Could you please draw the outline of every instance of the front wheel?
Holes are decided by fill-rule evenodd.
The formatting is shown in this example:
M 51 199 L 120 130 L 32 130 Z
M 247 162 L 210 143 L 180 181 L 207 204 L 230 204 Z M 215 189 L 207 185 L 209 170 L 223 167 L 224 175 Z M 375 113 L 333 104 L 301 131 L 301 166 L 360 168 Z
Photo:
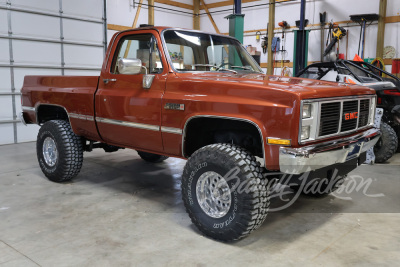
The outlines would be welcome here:
M 266 218 L 269 206 L 269 199 L 267 181 L 264 177 L 262 169 L 254 156 L 245 150 L 237 146 L 229 144 L 213 144 L 197 150 L 188 160 L 185 166 L 182 178 L 182 197 L 187 211 L 192 221 L 202 233 L 217 240 L 228 241 L 237 240 L 246 236 L 259 227 Z
M 80 137 L 73 132 L 70 125 L 67 121 L 59 120 L 53 120 L 45 123 L 40 129 L 38 134 L 36 147 L 37 149 L 37 156 L 40 168 L 48 179 L 55 182 L 62 182 L 67 181 L 75 177 L 79 173 L 82 166 L 83 158 L 83 145 Z

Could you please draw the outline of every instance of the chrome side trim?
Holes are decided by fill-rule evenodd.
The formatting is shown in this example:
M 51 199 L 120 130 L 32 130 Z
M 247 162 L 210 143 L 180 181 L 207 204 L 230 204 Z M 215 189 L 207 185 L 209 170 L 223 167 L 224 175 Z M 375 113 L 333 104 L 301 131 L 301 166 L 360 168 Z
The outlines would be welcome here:
M 94 121 L 94 117 L 93 116 L 80 114 L 74 113 L 70 113 L 68 114 L 70 118 L 74 118 L 84 120 L 90 121 Z
M 98 117 L 97 117 L 95 118 L 96 122 L 97 122 L 115 125 L 129 127 L 141 129 L 156 131 L 160 131 L 160 126 L 147 124 L 132 122 L 123 121 Z
M 178 128 L 171 127 L 161 126 L 161 132 L 176 134 L 182 135 L 183 131 L 182 129 Z
M 184 147 L 186 135 L 186 129 L 187 125 L 192 119 L 197 118 L 205 117 L 206 118 L 214 118 L 225 119 L 236 120 L 245 122 L 250 123 L 254 126 L 256 127 L 259 132 L 261 140 L 263 153 L 264 162 L 264 164 L 266 160 L 265 155 L 265 148 L 263 135 L 261 130 L 259 126 L 254 122 L 250 120 L 241 118 L 233 117 L 222 116 L 208 115 L 196 115 L 187 119 L 184 126 L 183 130 L 182 139 L 182 156 L 186 158 L 188 158 L 187 157 L 184 152 L 185 146 Z
M 21 107 L 23 111 L 35 111 L 36 110 L 35 107 L 21 106 L 23 107 Z

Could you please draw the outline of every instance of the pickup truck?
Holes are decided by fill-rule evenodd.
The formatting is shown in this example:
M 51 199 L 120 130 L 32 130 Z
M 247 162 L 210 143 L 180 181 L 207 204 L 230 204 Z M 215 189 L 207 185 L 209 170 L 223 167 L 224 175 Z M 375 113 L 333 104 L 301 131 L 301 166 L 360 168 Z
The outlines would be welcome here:
M 298 188 L 306 180 L 324 190 L 314 194 L 327 194 L 334 191 L 338 182 L 365 160 L 366 151 L 377 142 L 381 132 L 373 127 L 376 99 L 374 90 L 361 86 L 290 77 L 266 76 L 238 40 L 231 37 L 182 29 L 149 26 L 115 33 L 110 42 L 99 77 L 45 76 L 26 76 L 22 90 L 22 122 L 41 125 L 37 139 L 37 156 L 40 168 L 51 181 L 62 182 L 72 179 L 79 173 L 83 160 L 83 153 L 99 147 L 110 153 L 125 148 L 137 150 L 140 157 L 149 162 L 159 163 L 171 156 L 187 160 L 182 177 L 182 197 L 187 211 L 193 223 L 206 235 L 218 240 L 230 241 L 245 237 L 262 224 L 269 212 L 269 181 L 287 175 L 291 176 L 292 188 Z M 327 186 L 336 174 L 336 184 Z M 270 179 L 269 173 L 278 174 Z

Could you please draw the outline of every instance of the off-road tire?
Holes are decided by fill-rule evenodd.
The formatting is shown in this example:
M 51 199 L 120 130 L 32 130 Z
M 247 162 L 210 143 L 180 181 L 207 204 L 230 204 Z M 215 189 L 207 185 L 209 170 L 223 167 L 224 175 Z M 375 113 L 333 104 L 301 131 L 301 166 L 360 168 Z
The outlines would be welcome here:
M 332 182 L 326 178 L 324 178 L 309 185 L 305 185 L 302 189 L 301 195 L 302 194 L 308 196 L 319 198 L 327 195 L 334 192 L 342 186 L 345 181 L 347 176 L 336 176 L 338 177 L 334 177 L 334 179 Z M 297 185 L 290 186 L 290 188 L 295 192 L 299 191 L 301 186 Z
M 144 160 L 148 162 L 155 163 L 160 163 L 169 158 L 170 157 L 166 156 L 150 153 L 145 152 L 141 151 L 137 151 L 138 155 Z
M 382 134 L 378 142 L 374 147 L 375 161 L 377 163 L 383 163 L 387 161 L 389 159 L 396 153 L 398 146 L 398 138 L 396 133 L 392 127 L 386 123 L 385 122 L 381 122 L 380 129 Z
M 182 196 L 185 207 L 193 223 L 205 235 L 217 240 L 226 241 L 231 241 L 240 239 L 248 235 L 259 227 L 264 221 L 267 215 L 270 203 L 267 179 L 264 178 L 263 171 L 259 163 L 254 156 L 244 149 L 238 146 L 230 144 L 212 144 L 204 147 L 196 151 L 188 160 L 183 171 L 182 182 Z M 230 194 L 232 202 L 228 211 L 222 218 L 213 218 L 205 213 L 199 203 L 196 188 L 197 182 L 202 174 L 212 171 L 218 173 L 219 177 L 229 178 L 224 176 L 231 170 L 235 170 L 237 179 L 228 179 L 227 183 L 230 189 Z
M 72 179 L 79 173 L 82 166 L 83 158 L 83 146 L 81 138 L 74 133 L 71 128 L 69 122 L 62 120 L 52 120 L 45 123 L 40 129 L 37 138 L 36 148 L 39 165 L 42 171 L 49 180 L 56 182 L 64 182 Z M 54 140 L 58 153 L 57 159 L 54 166 L 51 166 L 46 163 L 43 153 L 43 146 L 44 140 L 48 137 Z

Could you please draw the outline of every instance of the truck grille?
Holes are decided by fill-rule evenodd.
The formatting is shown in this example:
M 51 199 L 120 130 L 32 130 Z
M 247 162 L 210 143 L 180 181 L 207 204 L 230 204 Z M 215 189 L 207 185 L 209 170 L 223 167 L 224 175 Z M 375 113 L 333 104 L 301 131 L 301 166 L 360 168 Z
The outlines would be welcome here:
M 370 99 L 362 99 L 360 100 L 348 100 L 336 101 L 321 103 L 320 110 L 320 122 L 319 126 L 318 137 L 329 136 L 329 135 L 338 134 L 355 130 L 368 125 L 370 109 Z
M 357 123 L 357 119 L 356 119 L 354 114 L 357 113 L 358 115 L 358 109 L 359 101 L 357 100 L 353 101 L 349 101 L 343 102 L 343 115 L 341 126 L 341 132 L 344 132 L 356 129 Z M 350 118 L 350 116 L 347 118 L 346 119 L 346 114 L 352 114 L 354 115 L 353 119 Z
M 365 100 L 360 100 L 360 107 L 359 118 L 358 127 L 362 127 L 367 125 L 368 124 L 370 107 L 370 100 L 368 99 L 363 99 Z
M 321 104 L 321 114 L 320 121 L 319 136 L 323 136 L 337 133 L 339 129 L 340 114 L 341 104 L 340 102 L 335 102 L 331 103 L 325 103 Z

